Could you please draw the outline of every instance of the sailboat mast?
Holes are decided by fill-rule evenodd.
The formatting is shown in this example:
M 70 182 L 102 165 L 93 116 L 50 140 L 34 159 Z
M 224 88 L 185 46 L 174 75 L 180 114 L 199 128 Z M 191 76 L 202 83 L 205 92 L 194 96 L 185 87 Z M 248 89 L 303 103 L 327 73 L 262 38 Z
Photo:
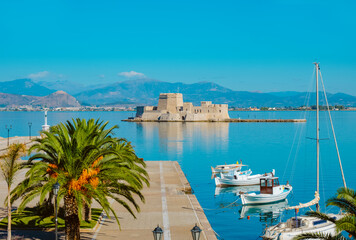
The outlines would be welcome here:
M 317 192 L 319 195 L 319 159 L 320 151 L 319 140 L 320 142 L 319 135 L 319 130 L 320 132 L 319 125 L 319 96 L 318 83 L 319 67 L 319 63 L 314 63 L 316 68 L 316 148 L 317 166 Z M 316 204 L 316 210 L 319 211 L 319 204 Z

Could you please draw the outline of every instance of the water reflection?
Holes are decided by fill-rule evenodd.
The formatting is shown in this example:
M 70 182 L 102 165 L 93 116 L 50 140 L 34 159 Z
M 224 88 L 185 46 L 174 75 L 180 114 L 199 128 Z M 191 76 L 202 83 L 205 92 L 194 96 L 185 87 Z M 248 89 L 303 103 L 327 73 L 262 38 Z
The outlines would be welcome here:
M 251 205 L 243 205 L 239 211 L 240 213 L 240 218 L 251 217 L 258 217 L 260 221 L 260 222 L 265 223 L 270 226 L 277 222 L 282 213 L 288 205 L 288 202 L 289 201 L 285 200 L 280 202 L 271 204 Z
M 250 219 L 251 217 L 258 218 L 260 222 L 265 224 L 269 226 L 274 224 L 278 222 L 283 212 L 288 205 L 288 201 L 286 200 L 275 203 L 268 204 L 250 205 L 241 205 L 241 202 L 239 198 L 241 192 L 248 192 L 259 191 L 259 185 L 255 185 L 253 186 L 247 186 L 225 187 L 216 187 L 214 196 L 218 199 L 217 204 L 219 208 L 224 209 L 228 208 L 231 210 L 235 208 L 239 214 L 241 219 L 245 218 Z
M 216 187 L 215 190 L 215 196 L 217 196 L 223 194 L 232 194 L 236 196 L 239 196 L 240 194 L 240 192 L 248 192 L 259 191 L 260 188 L 259 185 L 253 185 L 251 186 L 243 186 L 225 187 Z
M 223 122 L 189 122 L 185 123 L 179 122 L 143 122 L 141 123 L 137 123 L 137 134 L 141 135 L 142 138 L 147 139 L 153 139 L 158 135 L 160 150 L 166 152 L 176 152 L 177 155 L 182 155 L 184 147 L 193 150 L 195 149 L 197 140 L 199 142 L 199 146 L 204 148 L 205 152 L 214 151 L 217 149 L 228 151 L 229 127 L 229 123 Z

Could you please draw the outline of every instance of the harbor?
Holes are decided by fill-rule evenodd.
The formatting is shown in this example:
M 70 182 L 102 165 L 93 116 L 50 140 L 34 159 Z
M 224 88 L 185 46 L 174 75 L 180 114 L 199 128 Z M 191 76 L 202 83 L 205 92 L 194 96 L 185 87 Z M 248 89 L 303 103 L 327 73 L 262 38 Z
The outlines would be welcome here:
M 177 161 L 147 161 L 147 171 L 150 177 L 150 187 L 146 187 L 141 191 L 145 198 L 145 203 L 140 204 L 141 211 L 136 214 L 136 219 L 131 216 L 122 206 L 116 203 L 112 203 L 113 209 L 118 213 L 121 226 L 121 231 L 113 215 L 109 217 L 102 213 L 102 218 L 98 222 L 93 229 L 83 229 L 81 235 L 83 239 L 153 239 L 152 232 L 158 224 L 162 228 L 163 234 L 165 240 L 174 239 L 191 239 L 191 230 L 196 224 L 202 230 L 200 239 L 207 240 L 213 240 L 217 239 L 213 230 L 206 216 L 180 166 Z M 49 239 L 53 237 L 53 229 L 43 230 L 19 230 L 13 229 L 13 237 L 24 239 Z M 30 145 L 29 137 L 11 137 L 9 140 L 10 144 L 15 142 Z M 0 138 L 0 149 L 4 151 L 7 147 L 7 138 Z M 25 176 L 25 172 L 21 171 L 17 176 L 15 184 L 21 182 Z M 2 178 L 0 181 L 0 188 L 1 192 L 6 192 L 6 183 Z M 6 217 L 6 207 L 0 206 L 0 219 Z M 6 236 L 6 229 L 0 230 L 0 239 Z M 4 202 L 6 195 L 2 194 L 0 197 L 0 202 Z M 64 239 L 64 233 L 59 231 L 60 239 Z M 39 199 L 34 199 L 31 205 L 34 206 Z M 99 204 L 93 204 L 93 208 L 99 208 Z M 18 206 L 15 202 L 14 207 Z
M 115 203 L 112 205 L 119 216 L 121 227 L 120 231 L 115 219 L 104 216 L 94 228 L 80 231 L 82 239 L 113 239 L 121 234 L 123 239 L 139 239 L 153 239 L 152 231 L 158 225 L 165 231 L 163 215 L 160 163 L 154 160 L 161 159 L 162 163 L 171 239 L 192 239 L 190 231 L 196 223 L 203 231 L 199 239 L 203 239 L 211 227 L 211 235 L 218 239 L 255 239 L 263 234 L 266 226 L 273 226 L 282 218 L 286 220 L 294 215 L 294 211 L 283 211 L 287 207 L 301 203 L 305 203 L 314 197 L 315 175 L 311 168 L 305 168 L 306 164 L 314 161 L 314 154 L 301 154 L 293 167 L 293 157 L 288 159 L 290 148 L 293 144 L 293 136 L 300 129 L 307 127 L 306 136 L 313 136 L 315 129 L 315 112 L 295 112 L 288 111 L 275 113 L 265 112 L 256 112 L 254 116 L 247 112 L 229 112 L 232 119 L 300 119 L 305 116 L 308 121 L 304 124 L 267 124 L 263 123 L 247 124 L 231 124 L 227 122 L 201 122 L 185 124 L 178 122 L 131 124 L 133 123 L 120 121 L 132 115 L 127 112 L 114 112 L 93 113 L 77 112 L 69 117 L 100 118 L 107 119 L 111 125 L 119 124 L 119 128 L 116 134 L 132 141 L 136 154 L 146 160 L 151 183 L 150 188 L 144 188 L 142 192 L 146 199 L 146 204 L 140 203 L 141 212 L 137 216 L 136 220 Z M 262 207 L 243 205 L 237 195 L 241 192 L 256 191 L 260 189 L 238 187 L 220 188 L 215 186 L 214 181 L 211 177 L 211 167 L 221 164 L 236 163 L 236 161 L 245 165 L 256 174 L 263 174 L 275 169 L 281 185 L 288 181 L 294 187 L 289 202 L 267 204 Z M 32 126 L 32 136 L 38 136 L 44 121 L 33 121 L 34 118 L 43 119 L 43 112 L 35 113 L 12 113 L 3 112 L 2 119 L 13 117 L 9 140 L 7 131 L 1 134 L 0 149 L 6 149 L 8 139 L 10 144 L 19 141 L 29 144 L 29 138 L 25 135 L 29 132 L 28 119 L 34 122 Z M 328 197 L 332 196 L 340 185 L 336 175 L 326 179 L 322 184 L 328 186 L 320 197 L 320 203 L 324 203 Z M 43 231 L 29 231 L 12 230 L 26 239 L 52 239 L 54 229 Z M 335 162 L 332 148 L 326 148 L 324 171 L 331 172 L 339 166 Z M 49 112 L 48 123 L 52 126 L 68 119 L 68 113 Z M 343 119 L 356 118 L 355 112 L 341 112 L 336 112 L 336 130 L 345 125 Z M 350 175 L 355 170 L 349 153 L 345 158 L 346 176 Z M 354 131 L 342 132 L 341 138 L 351 138 L 355 133 Z M 308 152 L 315 149 L 303 143 L 301 147 L 301 152 Z M 13 187 L 24 178 L 24 173 L 19 172 Z M 321 128 L 325 129 L 325 119 L 322 118 Z M 2 205 L 2 218 L 7 213 Z M 187 197 L 193 202 L 198 206 L 192 207 Z M 204 217 L 208 223 L 208 228 L 203 224 Z M 63 240 L 64 231 L 60 230 L 59 234 Z M 351 186 L 355 184 L 352 177 L 349 181 Z M 176 164 L 179 174 L 173 172 Z M 321 211 L 325 211 L 325 205 L 321 204 Z M 194 190 L 194 194 L 190 194 L 189 187 Z M 36 198 L 30 207 L 37 203 Z M 5 236 L 6 232 L 4 229 L 1 236 Z M 301 138 L 307 143 L 311 140 Z M 353 128 L 348 124 L 348 130 Z M 100 207 L 94 204 L 94 208 Z M 206 216 L 201 218 L 199 214 Z M 218 235 L 214 236 L 214 230 Z M 14 207 L 18 206 L 16 201 Z

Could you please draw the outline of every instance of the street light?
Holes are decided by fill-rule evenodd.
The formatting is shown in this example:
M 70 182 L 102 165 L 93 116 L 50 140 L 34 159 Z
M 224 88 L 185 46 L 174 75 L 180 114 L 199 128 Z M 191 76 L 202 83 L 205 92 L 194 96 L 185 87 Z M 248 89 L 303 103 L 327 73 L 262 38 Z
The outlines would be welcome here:
M 151 232 L 153 232 L 154 240 L 161 240 L 163 232 L 163 231 L 159 226 L 158 224 L 157 227 Z
M 57 199 L 58 193 L 60 186 L 60 185 L 57 180 L 57 182 L 53 185 L 53 193 L 55 196 L 55 240 L 59 239 L 58 238 L 57 234 L 58 232 L 58 228 L 57 211 Z
M 192 235 L 193 239 L 194 240 L 199 240 L 201 231 L 202 231 L 197 225 L 196 223 L 195 225 L 191 230 Z
M 31 141 L 31 130 L 32 122 L 28 122 L 29 130 L 29 138 Z
M 9 146 L 9 133 L 12 128 L 12 126 L 11 124 L 8 128 L 8 125 L 5 125 L 6 130 L 7 128 L 8 133 L 8 137 L 7 146 Z

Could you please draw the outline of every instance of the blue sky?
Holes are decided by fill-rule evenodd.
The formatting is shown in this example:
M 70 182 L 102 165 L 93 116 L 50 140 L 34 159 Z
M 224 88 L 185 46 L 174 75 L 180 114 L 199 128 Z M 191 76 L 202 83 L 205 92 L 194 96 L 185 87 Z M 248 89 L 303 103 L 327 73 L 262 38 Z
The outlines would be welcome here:
M 7 81 L 30 76 L 39 81 L 69 80 L 87 84 L 94 84 L 116 82 L 143 76 L 164 81 L 192 83 L 202 81 L 212 81 L 235 90 L 260 91 L 307 91 L 312 78 L 314 60 L 320 62 L 324 79 L 329 92 L 343 92 L 356 95 L 356 1 L 275 0 L 247 1 L 232 0 L 212 1 L 207 0 L 151 1 L 93 1 L 69 0 L 33 1 L 14 0 L 0 2 L 0 81 Z

